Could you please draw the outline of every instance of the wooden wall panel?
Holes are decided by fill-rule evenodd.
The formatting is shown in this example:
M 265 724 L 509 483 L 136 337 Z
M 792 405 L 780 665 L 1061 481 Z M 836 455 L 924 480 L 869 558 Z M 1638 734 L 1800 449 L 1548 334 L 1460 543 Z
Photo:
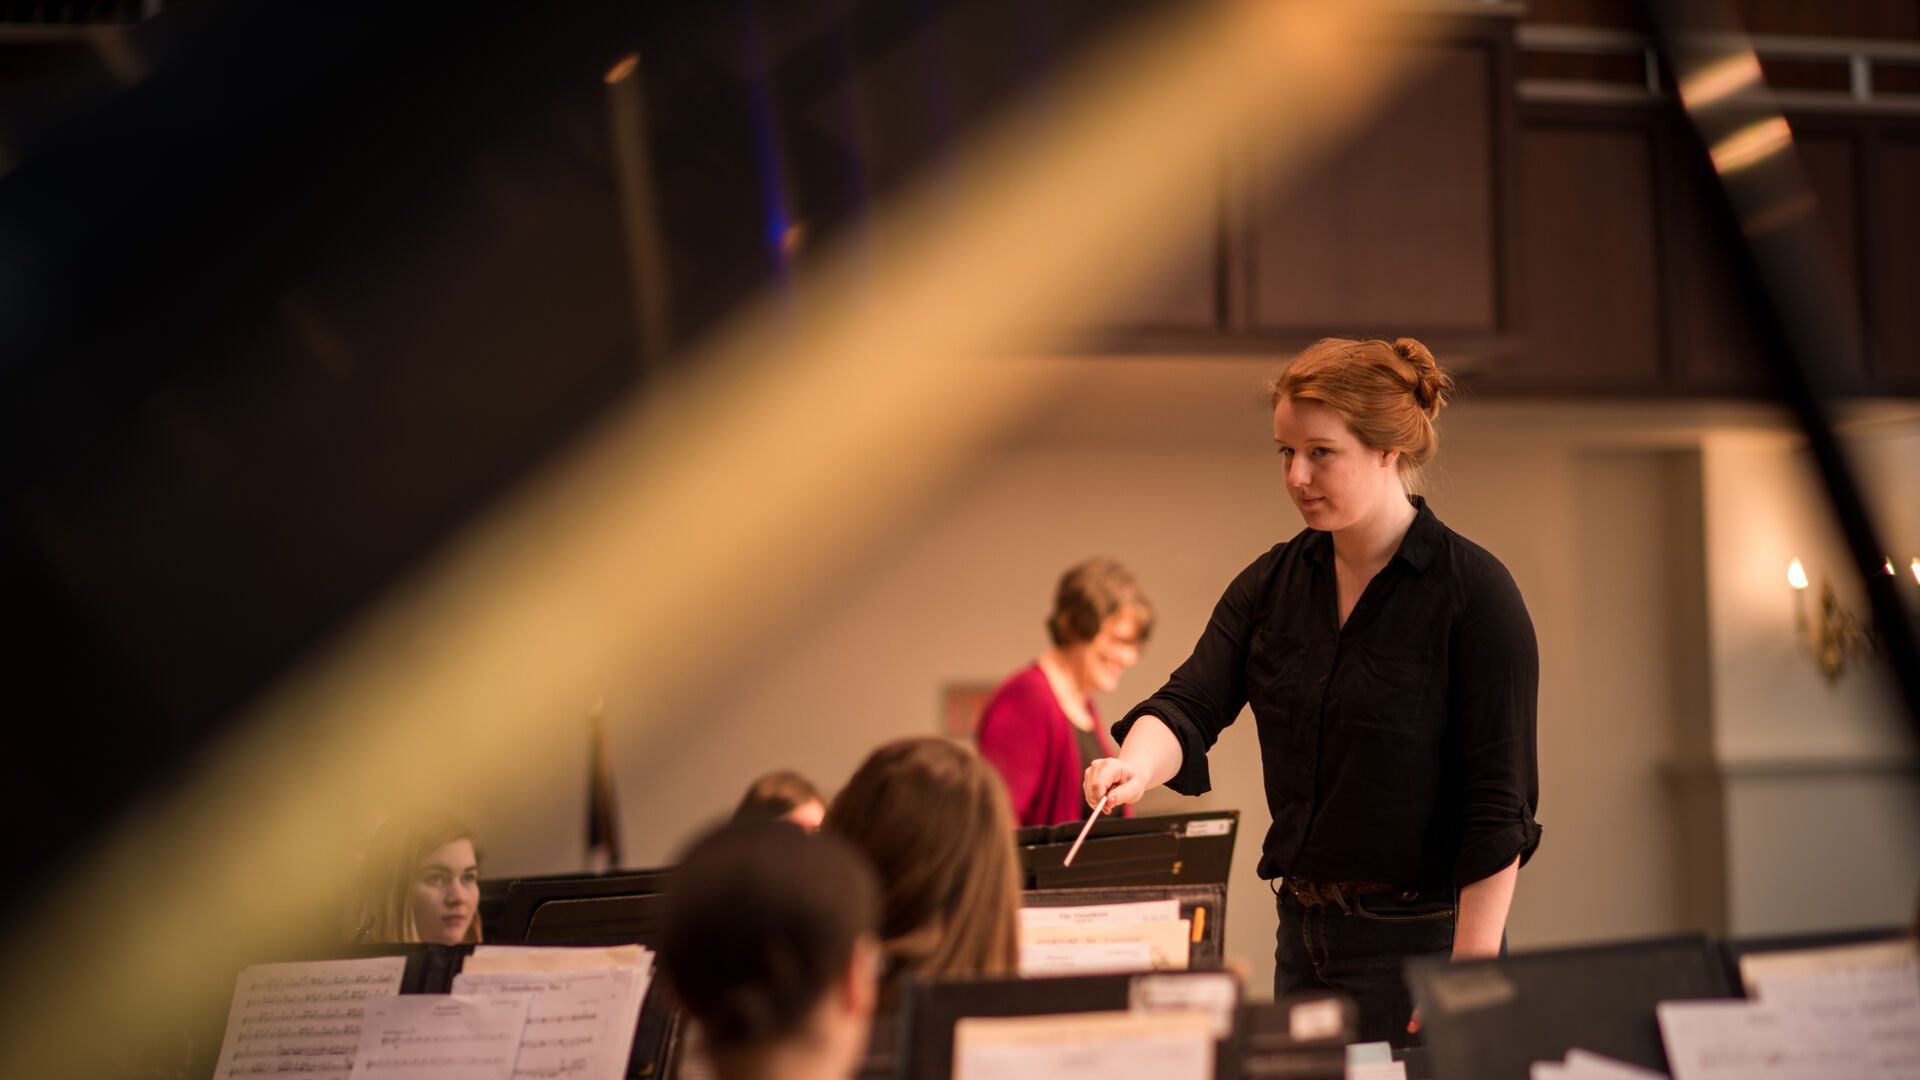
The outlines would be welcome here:
M 1875 260 L 1874 303 L 1878 375 L 1883 385 L 1909 393 L 1920 393 L 1920 266 L 1915 263 L 1915 253 L 1920 251 L 1920 132 L 1882 139 L 1876 152 L 1875 200 L 1872 217 L 1875 239 L 1883 256 Z
M 1715 178 L 1699 153 L 1689 147 L 1679 158 L 1671 232 L 1675 262 L 1673 301 L 1677 383 L 1684 388 L 1709 391 L 1764 392 L 1772 383 L 1761 347 L 1763 322 L 1754 308 L 1755 300 L 1739 292 L 1736 260 L 1744 257 L 1742 238 L 1730 228 L 1722 228 Z M 1801 129 L 1795 132 L 1802 161 L 1833 243 L 1839 287 L 1850 300 L 1853 318 L 1859 319 L 1861 249 L 1858 139 L 1845 129 Z M 1852 393 L 1865 384 L 1866 373 L 1861 354 L 1827 356 L 1835 389 Z
M 1498 312 L 1494 181 L 1495 173 L 1491 49 L 1481 43 L 1430 48 L 1432 65 L 1415 78 L 1366 131 L 1293 186 L 1283 191 L 1255 178 L 1247 284 L 1248 322 L 1259 329 L 1337 328 L 1384 333 L 1435 328 L 1495 330 Z
M 1500 378 L 1502 382 L 1569 390 L 1624 388 L 1653 385 L 1661 375 L 1660 283 L 1650 141 L 1647 128 L 1533 124 L 1524 127 L 1520 137 L 1521 331 L 1529 344 L 1523 368 Z

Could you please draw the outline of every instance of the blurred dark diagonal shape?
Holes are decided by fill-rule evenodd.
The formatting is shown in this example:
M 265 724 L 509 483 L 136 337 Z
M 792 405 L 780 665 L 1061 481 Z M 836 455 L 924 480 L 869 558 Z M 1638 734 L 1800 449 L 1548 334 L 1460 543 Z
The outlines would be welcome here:
M 9 642 L 7 712 L 29 720 L 48 749 L 8 783 L 5 808 L 49 823 L 9 841 L 9 865 L 31 878 L 209 743 L 241 704 L 429 554 L 443 538 L 635 384 L 638 370 L 604 73 L 625 55 L 641 54 L 676 348 L 699 338 L 786 265 L 764 211 L 772 169 L 815 248 L 856 227 L 863 209 L 950 152 L 956 138 L 1032 86 L 1047 59 L 1152 4 L 827 3 L 453 5 L 349 3 L 314 12 L 245 2 L 180 5 L 125 35 L 150 72 L 127 89 L 97 87 L 63 124 L 42 123 L 9 144 L 26 153 L 0 181 L 0 614 Z
M 1920 627 L 1903 601 L 1889 561 L 1872 513 L 1834 428 L 1832 404 L 1843 391 L 1846 364 L 1864 351 L 1858 299 L 1848 291 L 1851 279 L 1820 214 L 1820 206 L 1793 135 L 1732 6 L 1725 0 L 1647 0 L 1647 8 L 1674 75 L 1681 106 L 1711 161 L 1720 196 L 1712 205 L 1733 227 L 1723 231 L 1739 238 L 1743 256 L 1735 264 L 1762 331 L 1762 348 L 1785 404 L 1800 427 L 1870 607 L 1876 637 L 1904 702 L 1909 731 L 1920 737 Z
M 229 960 L 312 943 L 346 810 L 398 789 L 419 800 L 509 785 L 526 758 L 554 744 L 545 725 L 595 679 L 668 686 L 843 560 L 995 430 L 1043 398 L 1062 366 L 1009 358 L 1037 333 L 1088 318 L 1209 226 L 1220 147 L 1260 123 L 1276 178 L 1349 132 L 1391 82 L 1397 63 L 1345 64 L 1347 43 L 1386 31 L 1384 5 L 1296 3 L 1085 5 L 1105 18 L 1160 13 L 1109 38 L 1100 19 L 1046 21 L 1063 45 L 1087 32 L 1091 55 L 1052 65 L 1041 107 L 1007 110 L 1030 66 L 1008 43 L 1036 31 L 1028 5 L 939 4 L 872 58 L 855 98 L 887 97 L 862 117 L 877 146 L 891 124 L 916 134 L 850 183 L 848 144 L 806 129 L 847 112 L 843 102 L 778 102 L 783 59 L 843 23 L 858 44 L 872 6 L 795 9 L 773 2 L 635 24 L 592 4 L 544 5 L 535 14 L 462 9 L 486 29 L 435 37 L 430 18 L 408 12 L 397 44 L 369 8 L 351 25 L 379 40 L 363 58 L 329 33 L 329 60 L 260 127 L 239 123 L 219 167 L 203 175 L 172 161 L 161 189 L 189 208 L 122 197 L 102 224 L 80 228 L 89 164 L 166 151 L 169 124 L 195 127 L 233 108 L 219 48 L 306 47 L 292 23 L 250 10 L 213 12 L 179 99 L 159 69 L 71 141 L 45 147 L 0 182 L 0 228 L 22 241 L 9 296 L 47 290 L 36 315 L 6 327 L 28 362 L 8 369 L 7 537 L 22 559 L 9 634 L 66 623 L 72 638 L 47 640 L 14 687 L 55 737 L 50 776 L 10 791 L 11 809 L 56 835 L 19 860 L 51 885 L 3 954 L 10 974 L 40 977 L 0 1015 L 0 1073 L 79 1073 L 116 1042 L 145 1046 L 230 990 Z M 678 346 L 688 357 L 660 390 L 627 395 L 636 371 L 603 98 L 610 67 L 643 57 Z M 773 204 L 801 207 L 821 265 L 790 277 L 796 247 L 767 227 Z M 962 40 L 991 58 L 984 77 L 929 78 Z M 765 68 L 737 61 L 745 14 L 763 36 Z M 90 289 L 85 276 L 120 247 L 150 278 L 114 266 Z M 677 103 L 717 118 L 677 139 Z M 79 709 L 64 678 L 107 684 Z M 932 161 L 953 168 L 947 185 L 914 174 Z

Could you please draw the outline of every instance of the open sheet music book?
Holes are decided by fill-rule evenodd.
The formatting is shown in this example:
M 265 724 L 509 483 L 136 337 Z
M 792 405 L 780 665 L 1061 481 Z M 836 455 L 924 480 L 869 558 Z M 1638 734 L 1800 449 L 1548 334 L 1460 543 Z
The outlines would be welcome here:
M 527 996 L 530 1005 L 512 1076 L 515 1080 L 618 1080 L 625 1076 L 641 1009 L 652 979 L 654 954 L 641 946 L 585 947 L 478 947 L 452 983 L 455 994 L 482 996 Z
M 214 1071 L 215 1080 L 284 1075 L 345 1078 L 351 1074 L 359 1044 L 365 1003 L 369 998 L 397 995 L 404 975 L 406 957 L 392 957 L 253 965 L 241 972 L 237 980 L 219 1060 Z
M 1834 1076 L 1858 1080 L 1920 1080 L 1920 967 L 1893 952 L 1877 967 L 1847 962 L 1858 957 L 1808 956 L 1765 964 L 1745 975 L 1759 1000 L 1664 1002 L 1656 1009 L 1674 1080 L 1823 1080 Z M 1839 953 L 1847 950 L 1819 950 L 1808 952 Z

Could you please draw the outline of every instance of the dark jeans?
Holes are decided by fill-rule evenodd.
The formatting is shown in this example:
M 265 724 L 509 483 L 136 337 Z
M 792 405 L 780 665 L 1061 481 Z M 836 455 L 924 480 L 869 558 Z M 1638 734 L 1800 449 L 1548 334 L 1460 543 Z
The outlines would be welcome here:
M 1451 953 L 1457 918 L 1455 891 L 1449 888 L 1432 891 L 1381 893 L 1349 898 L 1347 911 L 1334 903 L 1308 908 L 1283 889 L 1279 893 L 1274 996 L 1300 991 L 1339 990 L 1355 999 L 1359 1007 L 1359 1041 L 1387 1041 L 1398 1047 L 1419 1041 L 1406 1030 L 1412 1011 L 1411 997 L 1401 974 L 1406 956 Z

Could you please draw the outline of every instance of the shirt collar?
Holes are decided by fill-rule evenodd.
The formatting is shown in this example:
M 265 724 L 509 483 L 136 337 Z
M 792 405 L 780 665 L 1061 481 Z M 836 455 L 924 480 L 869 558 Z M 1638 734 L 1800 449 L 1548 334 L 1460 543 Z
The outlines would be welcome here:
M 1409 495 L 1410 500 L 1416 508 L 1416 515 L 1395 556 L 1406 562 L 1415 570 L 1423 572 L 1430 566 L 1439 548 L 1444 528 L 1423 497 L 1418 495 Z
M 1431 564 L 1439 547 L 1444 528 L 1421 495 L 1410 495 L 1409 498 L 1417 512 L 1394 557 L 1405 562 L 1414 570 L 1424 572 Z M 1310 564 L 1319 565 L 1331 551 L 1331 533 L 1308 529 L 1303 555 Z

